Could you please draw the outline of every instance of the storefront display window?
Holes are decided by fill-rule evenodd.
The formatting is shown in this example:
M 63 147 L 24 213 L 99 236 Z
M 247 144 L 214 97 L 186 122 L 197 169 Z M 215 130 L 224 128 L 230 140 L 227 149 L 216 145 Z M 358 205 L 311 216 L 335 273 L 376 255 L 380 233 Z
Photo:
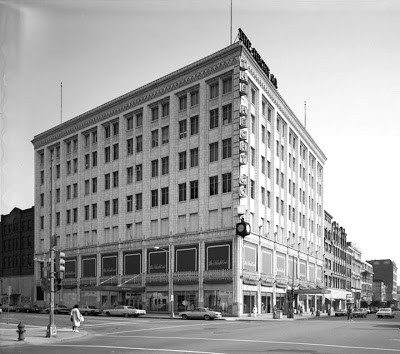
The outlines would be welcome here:
M 169 310 L 168 307 L 169 303 L 168 298 L 168 292 L 149 292 L 146 294 L 147 300 L 147 307 L 149 311 L 167 312 Z
M 198 292 L 196 291 L 183 291 L 181 292 L 176 292 L 175 291 L 174 296 L 176 300 L 176 306 L 175 310 L 180 311 L 184 311 L 191 310 L 197 307 L 198 307 Z
M 233 295 L 231 291 L 209 290 L 204 292 L 204 306 L 217 311 L 227 314 L 232 314 Z

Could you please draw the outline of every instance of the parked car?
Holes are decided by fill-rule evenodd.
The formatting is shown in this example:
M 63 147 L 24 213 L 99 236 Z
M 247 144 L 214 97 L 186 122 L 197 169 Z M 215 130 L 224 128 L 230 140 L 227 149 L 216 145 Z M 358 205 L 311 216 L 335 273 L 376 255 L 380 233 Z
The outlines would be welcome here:
M 16 308 L 16 312 L 36 313 L 38 313 L 42 311 L 42 310 L 43 309 L 36 305 L 26 304 L 25 305 L 17 307 Z
M 213 320 L 219 318 L 223 317 L 222 316 L 221 312 L 214 311 L 204 307 L 200 307 L 192 310 L 181 312 L 179 314 L 182 318 L 183 319 L 196 319 Z
M 335 316 L 347 316 L 347 310 L 343 309 L 339 309 L 335 310 Z
M 141 315 L 146 315 L 146 311 L 145 310 L 137 309 L 133 307 L 129 306 L 119 305 L 114 308 L 104 309 L 103 308 L 103 313 L 107 316 L 119 316 L 130 317 L 128 316 L 138 317 Z
M 353 317 L 357 317 L 366 318 L 367 316 L 367 310 L 362 308 L 358 308 L 360 309 L 355 309 L 353 312 Z
M 16 306 L 12 305 L 3 305 L 2 308 L 3 312 L 7 312 L 7 311 L 11 312 L 15 312 L 16 310 Z
M 103 311 L 99 309 L 92 305 L 81 305 L 83 306 L 79 306 L 79 308 L 78 308 L 81 313 L 82 314 L 86 316 L 87 315 L 98 315 Z
M 389 318 L 393 318 L 395 317 L 393 312 L 391 308 L 381 308 L 376 312 L 376 316 L 379 318 L 384 318 L 388 317 Z
M 70 314 L 71 310 L 72 309 L 64 305 L 55 305 L 54 310 L 54 314 Z M 50 313 L 50 308 L 46 308 L 45 312 L 48 313 Z

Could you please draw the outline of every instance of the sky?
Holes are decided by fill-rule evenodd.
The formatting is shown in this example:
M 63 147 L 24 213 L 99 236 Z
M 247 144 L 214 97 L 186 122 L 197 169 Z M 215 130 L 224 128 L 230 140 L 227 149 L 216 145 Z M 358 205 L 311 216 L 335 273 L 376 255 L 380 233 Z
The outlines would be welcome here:
M 327 157 L 324 172 L 324 207 L 347 232 L 347 238 L 361 249 L 363 260 L 390 258 L 400 267 L 400 235 L 396 228 L 400 198 L 399 179 L 400 125 L 400 0 L 232 0 L 232 36 L 234 41 L 239 27 L 243 30 L 278 80 L 279 92 L 308 131 Z M 31 142 L 34 136 L 91 109 L 228 46 L 231 40 L 230 0 L 106 0 L 12 1 L 0 0 L 0 214 L 8 214 L 15 207 L 25 209 L 34 205 L 34 151 Z M 61 81 L 63 85 L 62 111 L 61 115 Z M 306 122 L 304 104 L 306 100 Z

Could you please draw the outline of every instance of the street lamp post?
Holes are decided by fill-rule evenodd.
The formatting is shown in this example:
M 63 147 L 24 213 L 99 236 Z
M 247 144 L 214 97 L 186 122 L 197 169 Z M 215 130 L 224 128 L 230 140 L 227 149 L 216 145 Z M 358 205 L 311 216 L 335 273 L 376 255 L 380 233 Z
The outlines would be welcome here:
M 169 266 L 169 273 L 168 271 L 169 277 L 169 290 L 170 308 L 170 312 L 171 318 L 174 318 L 174 298 L 173 279 L 173 267 L 171 253 L 171 245 L 169 245 L 169 249 L 167 250 L 161 247 L 155 246 L 154 249 L 157 250 L 162 250 L 168 253 L 169 261 L 168 260 Z

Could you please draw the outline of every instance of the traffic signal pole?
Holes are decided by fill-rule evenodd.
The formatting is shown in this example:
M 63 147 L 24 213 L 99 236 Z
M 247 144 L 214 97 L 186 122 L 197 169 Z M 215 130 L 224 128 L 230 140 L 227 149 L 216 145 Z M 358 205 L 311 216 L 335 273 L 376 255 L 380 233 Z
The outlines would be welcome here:
M 57 332 L 56 326 L 54 322 L 54 290 L 55 280 L 54 259 L 54 247 L 51 247 L 50 254 L 50 260 L 51 258 L 50 267 L 50 303 L 49 324 L 47 330 L 46 337 L 49 337 L 56 336 Z

